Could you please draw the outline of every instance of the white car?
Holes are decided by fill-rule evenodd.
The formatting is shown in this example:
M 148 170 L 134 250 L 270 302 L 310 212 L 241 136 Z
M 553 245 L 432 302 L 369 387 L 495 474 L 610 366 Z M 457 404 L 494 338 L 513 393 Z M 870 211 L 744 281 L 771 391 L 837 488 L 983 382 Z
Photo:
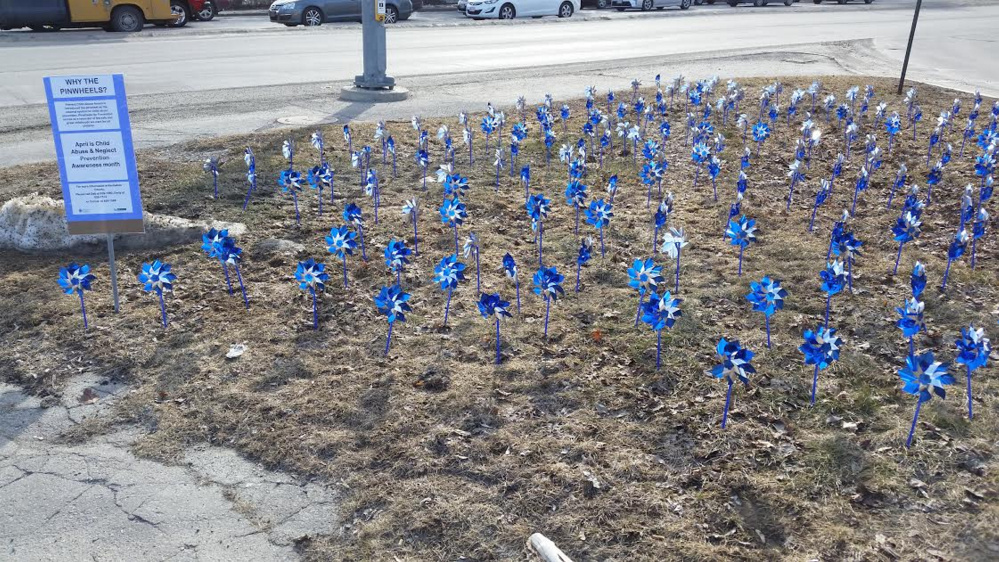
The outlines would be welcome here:
M 677 6 L 684 11 L 689 8 L 694 0 L 612 0 L 611 6 L 619 11 L 623 11 L 627 9 L 640 9 L 643 11 L 649 11 L 653 9 L 661 10 L 669 6 Z
M 469 0 L 465 9 L 465 16 L 475 19 L 512 19 L 516 17 L 528 17 L 557 16 L 561 18 L 571 17 L 574 13 L 580 9 L 580 0 Z

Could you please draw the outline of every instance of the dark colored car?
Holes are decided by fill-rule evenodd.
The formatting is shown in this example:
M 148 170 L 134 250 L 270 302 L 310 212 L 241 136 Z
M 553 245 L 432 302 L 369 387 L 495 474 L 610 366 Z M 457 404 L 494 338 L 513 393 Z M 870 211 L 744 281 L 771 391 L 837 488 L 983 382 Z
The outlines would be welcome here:
M 611 0 L 581 0 L 581 7 L 586 8 L 605 9 L 611 7 Z
M 361 1 L 371 0 L 278 0 L 270 6 L 269 15 L 271 21 L 284 24 L 292 27 L 299 25 L 316 26 L 329 22 L 353 21 L 361 22 Z M 414 10 L 412 0 L 386 0 L 386 12 L 385 23 L 395 23 L 409 18 Z

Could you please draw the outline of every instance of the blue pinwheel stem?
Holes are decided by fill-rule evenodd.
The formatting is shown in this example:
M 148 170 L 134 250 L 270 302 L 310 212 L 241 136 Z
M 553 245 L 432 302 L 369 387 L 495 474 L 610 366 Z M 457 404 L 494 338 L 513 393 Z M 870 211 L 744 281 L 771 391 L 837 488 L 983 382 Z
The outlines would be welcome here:
M 770 319 L 768 315 L 765 315 L 765 323 L 767 338 L 767 345 L 768 349 L 772 348 L 771 343 Z
M 716 202 L 718 201 L 718 197 L 716 183 L 716 178 L 712 176 L 712 181 L 713 193 L 714 201 Z M 661 183 L 660 185 L 660 195 L 661 193 Z
M 923 400 L 919 399 L 917 402 L 917 406 L 915 410 L 914 415 L 908 436 L 906 442 L 906 448 L 910 448 L 916 427 L 921 407 Z
M 795 178 L 792 178 L 790 185 L 789 192 L 786 204 L 786 210 L 789 210 L 793 197 L 794 190 L 795 184 Z
M 221 266 L 223 270 L 229 294 L 231 295 L 233 294 L 233 290 L 230 277 L 228 271 L 228 269 L 224 261 L 219 260 Z
M 423 165 L 423 184 L 422 186 L 425 191 L 427 188 L 426 186 L 427 168 L 427 164 Z
M 358 224 L 358 231 L 362 249 L 362 259 L 367 262 L 368 258 L 366 256 L 365 238 L 364 237 L 363 225 Z
M 818 196 L 813 207 L 813 212 L 812 212 L 808 230 L 812 233 L 814 230 L 814 224 L 817 213 L 818 203 Z
M 678 244 L 677 251 L 677 256 L 675 278 L 675 288 L 674 292 L 677 293 L 679 292 L 680 280 L 680 267 L 681 249 Z
M 247 209 L 248 203 L 250 199 L 250 196 L 253 190 L 253 184 L 251 181 L 250 186 L 249 186 L 244 200 L 244 204 L 242 208 L 243 212 Z
M 575 293 L 579 294 L 580 283 L 581 265 L 582 264 L 577 261 L 577 273 L 576 278 Z
M 159 290 L 158 293 L 159 301 L 161 308 L 162 325 L 165 329 L 168 325 L 168 322 L 164 298 L 162 290 Z
M 727 418 L 730 406 L 733 384 L 734 384 L 732 380 L 728 378 L 727 386 L 727 390 L 725 403 L 723 411 L 723 416 L 721 425 L 722 429 L 725 429 L 727 424 Z
M 856 212 L 856 206 L 859 193 L 859 187 L 855 188 L 855 192 L 853 198 L 850 214 L 851 217 L 855 216 Z
M 813 381 L 811 395 L 811 405 L 815 404 L 817 389 L 817 385 L 819 370 L 819 365 L 817 362 L 813 373 Z
M 852 283 L 852 266 L 853 260 L 852 256 L 847 258 L 848 282 L 848 289 L 851 293 L 853 292 Z
M 318 330 L 318 309 L 316 291 L 313 289 L 310 291 L 312 294 L 313 319 L 314 330 Z
M 297 197 L 297 193 L 293 190 L 292 192 L 295 212 L 296 224 L 300 225 L 300 215 L 298 205 Z
M 397 268 L 396 269 L 397 283 L 395 283 L 401 287 L 401 267 Z
M 539 267 L 543 266 L 543 222 L 539 220 L 538 223 L 538 251 Z
M 976 263 L 977 237 L 973 237 L 972 242 L 972 248 L 970 262 L 970 266 L 973 271 L 976 267 Z
M 81 309 L 85 330 L 88 330 L 88 323 L 85 306 L 83 291 L 81 287 L 78 291 Z M 969 373 L 969 390 L 970 388 L 970 371 Z
M 247 293 L 241 275 L 238 265 L 234 264 L 234 270 L 236 274 L 240 287 L 242 296 L 244 301 L 245 308 L 249 310 L 249 305 Z
M 476 274 L 477 292 L 481 294 L 481 285 L 480 281 L 481 277 L 480 262 L 479 249 L 477 245 L 476 245 L 474 250 L 475 254 L 476 266 Z
M 318 215 L 322 217 L 322 204 L 323 200 L 322 189 L 321 184 L 317 187 L 318 207 Z
M 889 148 L 888 155 L 892 154 L 893 143 L 894 135 L 889 135 Z M 962 141 L 962 146 L 961 150 L 963 155 L 963 148 L 964 144 Z
M 415 208 L 412 214 L 412 218 L 414 233 L 414 253 L 417 257 L 419 255 L 418 248 L 418 235 L 417 216 L 417 212 Z
M 579 214 L 580 208 L 578 203 L 574 203 L 575 213 L 575 221 L 574 234 L 578 236 L 579 220 Z
M 968 416 L 969 420 L 973 419 L 972 384 L 972 369 L 970 365 L 966 365 L 967 396 L 968 404 Z M 82 292 L 81 295 L 82 298 Z
M 908 339 L 908 353 L 910 357 L 915 357 L 914 348 L 914 338 L 910 336 Z
M 739 256 L 738 275 L 741 278 L 743 259 L 743 257 L 745 246 L 740 246 Z
M 392 330 L 394 323 L 390 321 L 387 335 L 386 346 L 383 355 L 387 356 L 390 347 L 392 334 Z
M 342 257 L 343 265 L 343 273 L 344 289 L 348 288 L 347 265 L 346 255 L 345 251 Z
M 892 275 L 896 275 L 898 267 L 903 246 L 904 246 L 904 242 L 900 242 L 896 257 L 895 263 Z
M 392 155 L 393 178 L 397 177 L 396 156 L 395 152 L 394 151 Z
M 449 309 L 452 296 L 453 289 L 449 288 L 448 291 L 444 319 L 444 326 L 447 326 L 447 322 L 449 313 Z
M 653 255 L 657 254 L 658 249 L 657 247 L 659 227 L 658 224 L 654 224 L 654 228 L 652 246 L 653 251 Z
M 827 300 L 825 310 L 825 319 L 824 324 L 825 328 L 828 328 L 831 300 L 832 295 L 831 293 L 827 295 Z
M 656 370 L 659 371 L 661 367 L 661 357 L 662 335 L 662 330 L 656 330 L 657 342 Z
M 605 257 L 604 235 L 604 230 L 602 226 L 599 230 L 601 246 L 601 258 Z
M 498 316 L 495 321 L 496 335 L 496 364 L 500 364 L 501 360 L 500 345 L 500 321 Z
M 650 207 L 651 201 L 651 189 L 652 185 L 651 184 L 647 184 L 647 209 L 651 208 Z M 696 178 L 695 180 L 695 188 L 696 186 Z M 613 202 L 613 200 L 610 201 Z
M 949 257 L 948 259 L 946 268 L 943 276 L 941 288 L 942 291 L 945 291 L 950 269 L 953 262 L 953 259 Z
M 698 164 L 695 169 L 695 173 L 693 181 L 693 187 L 696 188 L 697 186 L 699 175 L 701 168 L 700 164 Z
M 213 182 L 214 194 L 213 198 L 217 199 L 218 197 L 218 182 L 217 171 L 213 171 Z
M 454 235 L 455 250 L 455 254 L 459 254 L 458 238 L 457 227 L 457 223 L 455 223 L 453 227 Z
M 544 330 L 544 336 L 546 340 L 547 338 L 548 328 L 550 312 L 550 308 L 551 300 L 550 296 L 546 293 L 545 299 L 546 303 L 545 323 Z

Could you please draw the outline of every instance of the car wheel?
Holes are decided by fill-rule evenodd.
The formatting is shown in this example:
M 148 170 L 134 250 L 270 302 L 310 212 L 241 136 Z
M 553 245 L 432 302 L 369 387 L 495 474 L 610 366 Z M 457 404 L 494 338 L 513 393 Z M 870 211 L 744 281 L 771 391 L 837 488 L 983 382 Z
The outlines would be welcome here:
M 692 0 L 681 0 L 680 7 L 681 10 L 686 10 L 690 8 Z
M 838 0 L 838 4 L 840 4 L 842 5 L 847 3 L 847 0 Z
M 574 12 L 574 5 L 570 2 L 566 1 L 561 4 L 558 11 L 558 18 L 568 18 L 572 16 Z
M 384 23 L 389 24 L 396 24 L 399 20 L 399 16 L 398 9 L 391 5 L 386 5 L 386 11 Z
M 654 4 L 653 0 L 643 0 L 641 7 L 642 12 L 643 11 L 649 11 L 653 9 Z
M 822 0 L 813 0 L 813 3 L 817 5 L 821 4 Z
M 714 5 L 716 1 L 717 0 L 705 0 L 705 3 L 709 5 Z
M 608 0 L 597 0 L 597 4 L 596 5 L 598 9 L 605 9 L 609 7 L 610 5 L 610 1 Z
M 136 7 L 127 5 L 116 8 L 112 14 L 109 26 L 111 30 L 118 32 L 136 32 L 141 31 L 144 25 L 144 18 L 142 12 Z
M 303 12 L 302 21 L 303 25 L 309 27 L 322 25 L 324 18 L 322 11 L 318 8 L 314 7 L 309 7 Z
M 213 2 L 206 2 L 202 8 L 202 9 L 197 12 L 197 19 L 200 21 L 209 21 L 213 20 L 217 13 L 217 10 Z
M 865 5 L 866 4 L 870 4 L 873 3 L 874 0 L 864 0 Z
M 499 19 L 509 20 L 510 19 L 514 19 L 516 14 L 514 6 L 510 4 L 504 4 L 500 9 L 498 16 Z
M 787 6 L 791 6 L 794 2 L 794 0 L 784 0 L 784 5 Z
M 171 0 L 170 7 L 171 13 L 177 18 L 173 24 L 170 24 L 170 27 L 182 27 L 186 25 L 190 19 L 190 15 L 187 5 L 178 0 Z

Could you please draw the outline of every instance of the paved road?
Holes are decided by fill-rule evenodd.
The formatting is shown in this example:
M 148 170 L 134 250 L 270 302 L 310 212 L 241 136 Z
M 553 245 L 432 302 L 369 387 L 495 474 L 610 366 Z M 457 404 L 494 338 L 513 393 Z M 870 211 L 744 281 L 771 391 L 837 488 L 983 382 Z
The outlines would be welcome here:
M 911 20 L 910 1 L 882 0 L 871 5 L 772 5 L 766 8 L 716 6 L 648 13 L 623 13 L 587 10 L 568 21 L 551 18 L 510 22 L 469 22 L 452 12 L 425 12 L 389 31 L 389 71 L 415 90 L 411 102 L 376 109 L 334 101 L 335 87 L 352 79 L 360 67 L 361 36 L 358 24 L 327 25 L 317 29 L 287 28 L 255 18 L 229 17 L 179 30 L 153 29 L 129 37 L 98 31 L 75 31 L 41 35 L 18 31 L 0 34 L 5 59 L 0 69 L 0 108 L 6 119 L 0 125 L 0 165 L 52 158 L 40 80 L 50 74 L 124 72 L 132 99 L 133 123 L 146 133 L 138 135 L 140 146 L 154 146 L 203 135 L 246 132 L 274 126 L 277 117 L 298 116 L 314 120 L 405 116 L 414 112 L 451 114 L 459 101 L 473 109 L 489 101 L 511 101 L 522 94 L 533 100 L 550 91 L 557 96 L 579 94 L 584 84 L 618 88 L 625 78 L 682 72 L 687 76 L 846 73 L 891 75 L 898 72 Z M 991 0 L 949 0 L 924 7 L 910 77 L 988 94 L 999 94 L 999 60 L 983 55 L 995 47 L 994 22 L 999 20 L 999 4 Z

